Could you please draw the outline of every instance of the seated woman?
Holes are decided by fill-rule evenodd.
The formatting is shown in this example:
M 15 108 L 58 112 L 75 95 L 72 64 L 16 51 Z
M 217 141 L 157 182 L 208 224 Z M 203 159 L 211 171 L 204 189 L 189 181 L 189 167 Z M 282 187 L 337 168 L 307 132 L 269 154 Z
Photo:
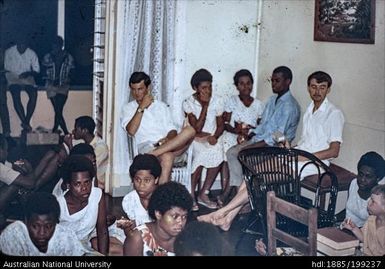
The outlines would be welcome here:
M 235 175 L 231 176 L 227 162 L 226 153 L 232 146 L 243 143 L 245 141 L 249 140 L 253 135 L 250 129 L 256 127 L 260 118 L 261 118 L 263 111 L 263 105 L 261 101 L 251 96 L 253 85 L 253 77 L 250 71 L 245 69 L 241 69 L 235 73 L 233 78 L 238 94 L 230 96 L 226 102 L 225 102 L 223 115 L 225 131 L 223 135 L 223 147 L 225 160 L 222 169 L 222 194 L 218 198 L 218 203 L 222 203 L 226 201 L 230 191 L 230 186 L 238 186 L 241 184 L 240 180 Z M 231 183 L 228 179 L 231 178 Z
M 59 224 L 60 208 L 56 199 L 51 193 L 35 192 L 30 195 L 26 200 L 24 211 L 25 218 L 24 222 L 17 221 L 7 226 L 0 236 L 0 251 L 6 255 L 21 256 L 80 256 L 84 254 L 85 250 L 73 231 L 67 229 Z
M 109 235 L 107 227 L 106 212 L 106 207 L 104 194 L 100 188 L 93 187 L 92 182 L 95 172 L 92 162 L 86 157 L 79 155 L 74 155 L 67 158 L 63 165 L 62 175 L 63 181 L 67 185 L 67 190 L 57 198 L 61 209 L 60 219 L 60 223 L 75 232 L 78 238 L 84 245 L 90 249 L 90 241 L 92 233 L 96 226 L 97 240 L 97 251 L 104 255 L 108 255 L 109 245 Z
M 127 233 L 137 226 L 139 226 L 152 221 L 148 214 L 148 208 L 150 199 L 155 189 L 157 188 L 162 169 L 158 159 L 154 155 L 148 154 L 139 154 L 134 159 L 130 167 L 130 174 L 133 184 L 134 190 L 124 196 L 122 203 L 122 207 L 128 218 L 128 220 L 123 219 L 118 221 L 118 226 L 125 230 L 125 233 Z
M 76 155 L 81 155 L 86 157 L 93 163 L 95 171 L 96 171 L 96 156 L 93 148 L 91 145 L 84 143 L 80 143 L 76 145 L 70 150 L 69 156 Z M 52 192 L 56 197 L 62 195 L 67 188 L 66 184 L 64 184 L 63 179 L 59 179 Z M 93 179 L 94 183 L 94 186 L 97 187 L 97 180 Z
M 385 161 L 382 156 L 375 152 L 371 151 L 366 153 L 362 155 L 357 165 L 358 174 L 356 179 L 351 182 L 349 189 L 349 194 L 346 205 L 346 219 L 349 219 L 355 223 L 358 227 L 362 227 L 368 218 L 369 216 L 367 209 L 368 202 L 370 198 L 371 192 L 372 189 L 379 184 L 384 184 L 385 182 L 383 178 L 385 175 Z
M 176 237 L 183 229 L 186 223 L 188 214 L 191 209 L 193 201 L 189 193 L 185 187 L 179 183 L 175 182 L 168 182 L 158 187 L 152 194 L 148 207 L 149 216 L 155 221 L 153 222 L 144 224 L 135 228 L 135 230 L 128 234 L 124 243 L 124 255 L 129 256 L 174 256 L 174 242 Z
M 222 136 L 224 129 L 222 114 L 223 114 L 223 109 L 218 100 L 212 97 L 212 76 L 208 70 L 200 69 L 194 73 L 191 79 L 191 85 L 195 93 L 183 102 L 183 110 L 188 119 L 189 124 L 195 129 L 196 133 L 195 138 L 192 144 L 193 150 L 192 170 L 193 172 L 191 180 L 191 192 L 194 202 L 193 211 L 199 211 L 197 203 L 212 209 L 217 208 L 217 204 L 209 199 L 208 195 L 211 187 L 220 169 L 224 159 L 223 154 L 223 147 Z M 200 181 L 201 175 L 203 168 L 207 169 L 206 178 L 197 198 L 195 200 L 195 191 L 196 187 Z

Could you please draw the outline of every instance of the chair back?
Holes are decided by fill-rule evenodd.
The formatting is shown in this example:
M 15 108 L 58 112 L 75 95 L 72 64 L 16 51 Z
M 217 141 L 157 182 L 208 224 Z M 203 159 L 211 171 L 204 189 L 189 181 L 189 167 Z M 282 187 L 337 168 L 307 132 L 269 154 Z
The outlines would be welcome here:
M 268 255 L 275 255 L 277 246 L 277 241 L 280 241 L 286 244 L 287 246 L 292 247 L 307 256 L 316 256 L 317 248 L 317 208 L 312 208 L 307 210 L 299 206 L 276 197 L 274 191 L 269 191 L 267 194 L 267 203 L 268 249 Z M 283 230 L 277 227 L 277 213 L 278 213 L 302 224 L 307 226 L 308 230 L 307 234 L 308 234 L 307 238 L 303 238 L 295 237 Z
M 266 199 L 268 191 L 274 191 L 276 196 L 286 201 L 306 208 L 313 207 L 318 208 L 318 227 L 323 227 L 332 226 L 334 222 L 335 207 L 337 198 L 338 189 L 338 185 L 336 177 L 332 171 L 324 163 L 311 153 L 296 149 L 289 149 L 277 147 L 263 147 L 261 148 L 251 148 L 245 149 L 240 152 L 238 157 L 242 165 L 244 179 L 246 183 L 247 188 L 251 205 L 260 219 L 262 225 L 262 229 L 265 235 L 267 230 L 266 225 Z M 315 203 L 306 205 L 302 204 L 300 188 L 300 180 L 303 169 L 311 164 L 317 166 L 319 184 L 315 196 Z M 277 221 L 278 225 L 292 234 L 301 235 L 307 235 L 303 226 L 285 218 L 280 215 Z M 321 187 L 322 181 L 328 175 L 331 179 L 330 196 L 328 204 L 326 208 L 321 208 L 320 203 L 321 195 L 326 193 Z M 298 169 L 299 165 L 298 161 L 299 157 L 304 157 L 308 159 L 302 168 Z

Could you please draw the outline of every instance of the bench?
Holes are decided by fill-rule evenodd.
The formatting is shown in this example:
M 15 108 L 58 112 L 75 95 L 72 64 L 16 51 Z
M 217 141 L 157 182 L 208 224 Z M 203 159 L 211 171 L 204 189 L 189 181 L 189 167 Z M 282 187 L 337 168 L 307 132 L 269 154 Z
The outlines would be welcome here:
M 356 179 L 356 174 L 353 173 L 335 164 L 331 163 L 330 166 L 331 171 L 336 175 L 338 183 L 338 191 L 345 191 L 349 190 L 350 183 L 355 177 Z M 301 187 L 302 187 L 312 192 L 316 192 L 318 180 L 318 175 L 312 175 L 304 178 L 301 182 Z M 321 196 L 320 205 L 322 208 L 325 204 L 325 193 L 330 192 L 330 178 L 326 175 L 322 183 L 320 192 Z

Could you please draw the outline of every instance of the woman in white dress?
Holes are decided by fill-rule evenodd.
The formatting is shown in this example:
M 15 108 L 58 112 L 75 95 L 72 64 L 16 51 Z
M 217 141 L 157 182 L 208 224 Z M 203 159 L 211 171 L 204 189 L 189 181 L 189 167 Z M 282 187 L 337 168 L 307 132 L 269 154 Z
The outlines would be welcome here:
M 66 160 L 63 166 L 62 176 L 64 184 L 67 184 L 67 190 L 57 198 L 61 209 L 60 219 L 60 223 L 75 232 L 79 240 L 81 240 L 86 247 L 91 248 L 90 238 L 91 239 L 92 231 L 96 228 L 97 238 L 97 251 L 104 255 L 108 255 L 109 245 L 109 235 L 107 227 L 106 212 L 106 208 L 104 195 L 101 189 L 93 186 L 92 182 L 95 172 L 92 162 L 86 157 L 79 155 L 72 155 Z
M 0 236 L 0 250 L 3 254 L 15 256 L 80 256 L 85 254 L 85 250 L 73 231 L 67 229 L 59 224 L 60 208 L 56 198 L 50 193 L 37 192 L 31 194 L 26 201 L 24 211 L 25 217 L 25 221 L 16 221 L 6 227 Z
M 130 167 L 130 174 L 133 184 L 134 190 L 127 194 L 122 201 L 122 207 L 128 218 L 129 219 L 122 219 L 118 221 L 118 227 L 120 227 L 124 230 L 126 234 L 136 227 L 148 222 L 152 222 L 147 210 L 151 196 L 155 189 L 157 188 L 162 169 L 158 159 L 154 155 L 148 154 L 140 154 L 135 157 Z
M 188 214 L 192 206 L 192 198 L 184 185 L 172 181 L 161 185 L 153 192 L 148 207 L 149 216 L 155 221 L 135 227 L 135 230 L 128 234 L 124 243 L 124 255 L 129 256 L 174 256 L 174 241 L 177 236 L 184 228 L 186 224 Z
M 229 97 L 224 106 L 224 112 L 223 114 L 225 131 L 223 137 L 223 145 L 225 162 L 222 168 L 222 194 L 218 198 L 218 202 L 222 203 L 226 200 L 230 190 L 229 181 L 229 170 L 226 158 L 226 153 L 229 148 L 237 144 L 239 144 L 250 139 L 251 135 L 250 129 L 256 127 L 263 112 L 264 107 L 261 101 L 251 96 L 253 85 L 253 77 L 250 71 L 242 69 L 235 73 L 233 78 L 235 87 L 239 93 L 238 95 L 234 95 Z
M 195 138 L 192 144 L 193 148 L 192 167 L 191 194 L 194 201 L 193 212 L 199 209 L 195 201 L 211 209 L 217 208 L 217 204 L 209 199 L 208 194 L 211 187 L 220 169 L 224 159 L 223 152 L 223 147 L 222 136 L 224 129 L 222 114 L 223 114 L 223 108 L 218 99 L 212 98 L 212 76 L 208 70 L 200 69 L 194 73 L 191 79 L 191 86 L 196 92 L 183 102 L 183 110 L 188 119 L 189 124 L 195 129 L 196 133 Z M 201 175 L 203 168 L 207 169 L 206 178 L 196 200 L 195 191 L 196 187 L 200 181 Z

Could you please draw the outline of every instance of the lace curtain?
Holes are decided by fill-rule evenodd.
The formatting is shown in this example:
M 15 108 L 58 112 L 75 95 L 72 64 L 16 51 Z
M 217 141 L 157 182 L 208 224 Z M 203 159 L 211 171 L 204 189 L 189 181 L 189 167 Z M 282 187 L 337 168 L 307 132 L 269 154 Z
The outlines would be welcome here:
M 120 111 L 123 105 L 131 100 L 128 84 L 130 75 L 135 71 L 143 71 L 150 75 L 152 82 L 152 93 L 156 99 L 161 100 L 169 104 L 172 103 L 173 95 L 174 41 L 175 17 L 176 0 L 154 0 L 150 1 L 136 0 L 128 1 L 117 1 L 118 6 L 117 39 L 117 52 L 116 74 L 117 84 L 121 86 L 115 88 L 114 99 L 115 111 Z M 114 137 L 113 142 L 113 170 L 114 186 L 129 185 L 131 181 L 127 175 L 129 174 L 129 167 L 132 161 L 128 149 L 129 146 L 126 132 L 122 128 L 120 122 L 120 113 L 114 115 L 113 130 Z

